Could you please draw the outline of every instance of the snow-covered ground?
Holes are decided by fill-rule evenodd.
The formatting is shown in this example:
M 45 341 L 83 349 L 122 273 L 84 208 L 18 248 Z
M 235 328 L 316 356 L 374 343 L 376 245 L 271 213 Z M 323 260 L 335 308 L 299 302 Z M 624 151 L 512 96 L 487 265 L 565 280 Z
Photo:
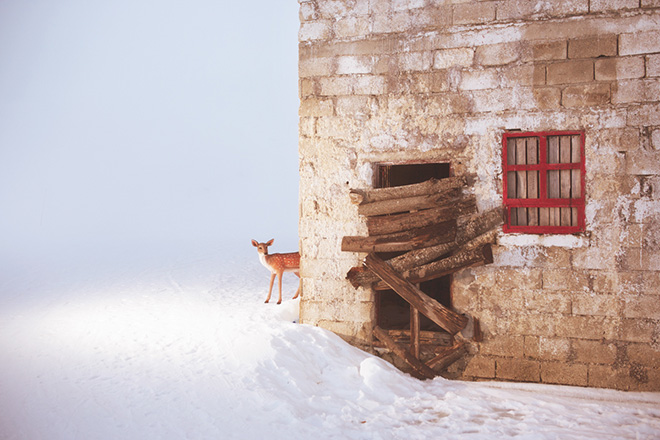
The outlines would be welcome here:
M 252 254 L 225 261 L 217 251 L 143 261 L 133 255 L 122 255 L 123 266 L 90 257 L 83 263 L 13 262 L 0 269 L 0 438 L 21 440 L 124 439 L 425 439 L 502 438 L 561 439 L 590 438 L 660 439 L 660 393 L 634 393 L 529 384 L 453 382 L 441 378 L 424 382 L 408 377 L 383 361 L 351 347 L 328 331 L 296 323 L 298 302 L 290 299 L 296 288 L 297 278 L 285 275 L 285 299 L 282 305 L 264 304 L 269 275 Z

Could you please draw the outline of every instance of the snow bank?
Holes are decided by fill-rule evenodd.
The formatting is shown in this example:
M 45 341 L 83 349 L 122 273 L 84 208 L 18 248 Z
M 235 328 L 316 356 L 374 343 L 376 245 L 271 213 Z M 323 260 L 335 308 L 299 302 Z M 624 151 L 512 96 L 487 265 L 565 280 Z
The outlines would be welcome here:
M 81 265 L 52 271 L 29 270 L 0 280 L 0 438 L 9 440 L 108 439 L 368 439 L 493 438 L 660 438 L 660 393 L 635 393 L 522 384 L 450 382 L 440 378 L 424 383 L 403 374 L 384 361 L 351 347 L 329 331 L 296 323 L 298 302 L 290 299 L 297 287 L 297 278 L 285 276 L 283 305 L 264 304 L 269 276 L 254 256 L 232 262 L 220 261 L 211 253 L 178 259 L 100 270 L 96 261 L 88 269 Z

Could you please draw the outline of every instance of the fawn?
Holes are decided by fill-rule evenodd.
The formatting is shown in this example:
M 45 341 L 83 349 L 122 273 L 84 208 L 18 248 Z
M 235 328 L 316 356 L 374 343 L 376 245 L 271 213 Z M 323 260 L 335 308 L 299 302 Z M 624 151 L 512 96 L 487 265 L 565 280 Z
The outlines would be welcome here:
M 281 304 L 282 298 L 282 277 L 284 272 L 292 272 L 300 278 L 299 270 L 300 266 L 300 252 L 286 253 L 280 253 L 268 254 L 268 247 L 274 243 L 274 238 L 265 243 L 260 243 L 252 238 L 252 245 L 256 247 L 258 252 L 260 261 L 271 273 L 269 291 L 265 303 L 268 303 L 271 297 L 272 290 L 275 277 L 279 276 L 279 298 L 276 304 Z M 301 280 L 300 280 L 298 288 L 293 299 L 299 297 Z

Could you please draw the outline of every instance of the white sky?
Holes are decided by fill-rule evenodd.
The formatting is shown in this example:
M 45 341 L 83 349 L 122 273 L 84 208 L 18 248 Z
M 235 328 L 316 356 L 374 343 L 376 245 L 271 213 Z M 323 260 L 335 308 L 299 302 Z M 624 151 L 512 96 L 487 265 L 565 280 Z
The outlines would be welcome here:
M 118 246 L 164 246 L 204 244 L 221 248 L 251 248 L 249 240 L 276 238 L 277 252 L 297 247 L 298 193 L 297 110 L 297 55 L 298 1 L 156 0 L 1 0 L 0 5 L 0 253 L 3 257 L 45 249 L 56 250 Z

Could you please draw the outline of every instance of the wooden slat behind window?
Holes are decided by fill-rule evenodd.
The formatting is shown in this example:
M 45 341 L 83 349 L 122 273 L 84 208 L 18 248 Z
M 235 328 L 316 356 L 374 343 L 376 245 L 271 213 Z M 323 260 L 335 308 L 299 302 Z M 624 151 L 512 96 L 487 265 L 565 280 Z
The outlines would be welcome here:
M 535 170 L 508 171 L 507 176 L 508 181 L 507 190 L 507 194 L 509 198 L 539 198 L 539 172 Z M 528 138 L 512 138 L 508 140 L 507 149 L 507 163 L 511 165 L 527 165 L 539 163 L 539 143 L 538 138 L 534 137 Z M 539 224 L 539 208 L 512 208 L 510 215 L 511 224 L 520 226 L 535 225 Z

